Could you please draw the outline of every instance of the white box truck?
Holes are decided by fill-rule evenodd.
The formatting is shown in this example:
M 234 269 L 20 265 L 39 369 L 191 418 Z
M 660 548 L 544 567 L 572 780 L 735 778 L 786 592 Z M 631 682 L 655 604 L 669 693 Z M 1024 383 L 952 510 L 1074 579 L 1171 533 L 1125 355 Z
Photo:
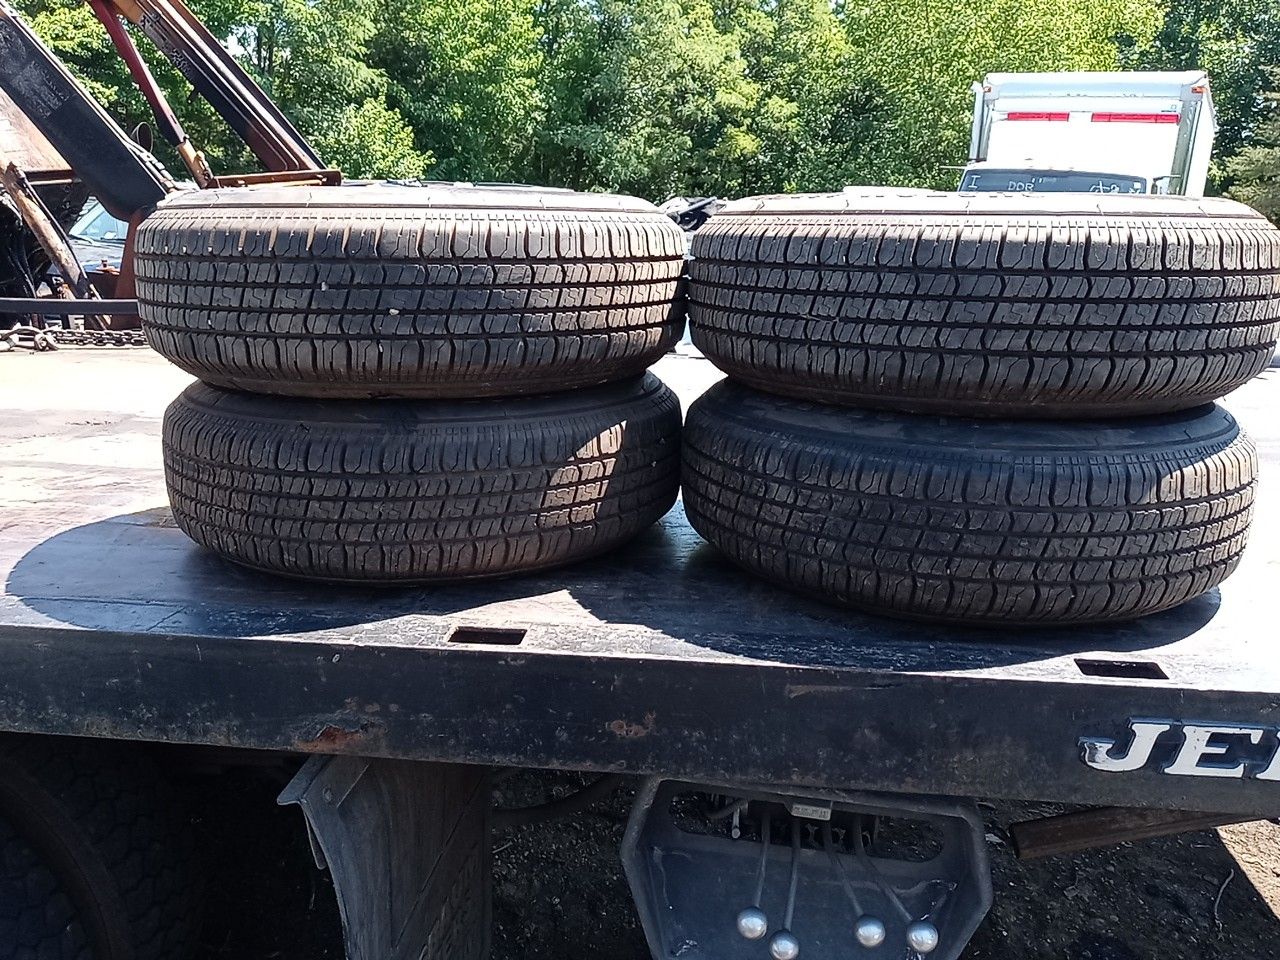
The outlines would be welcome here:
M 973 85 L 974 107 L 970 153 L 960 184 L 960 191 L 1150 193 L 1202 196 L 1217 126 L 1207 74 L 1195 70 L 1176 72 L 1085 72 L 993 73 Z

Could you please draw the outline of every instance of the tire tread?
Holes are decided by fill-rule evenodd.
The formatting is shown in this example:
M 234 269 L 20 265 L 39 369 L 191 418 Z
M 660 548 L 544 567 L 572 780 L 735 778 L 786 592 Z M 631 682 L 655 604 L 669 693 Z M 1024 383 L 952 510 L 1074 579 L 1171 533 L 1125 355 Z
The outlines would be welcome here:
M 990 424 L 991 443 L 971 445 L 975 423 L 826 409 L 801 401 L 774 399 L 737 385 L 721 385 L 691 407 L 685 434 L 683 500 L 693 528 L 738 563 L 770 580 L 839 602 L 900 616 L 991 624 L 1072 624 L 1130 619 L 1178 605 L 1214 587 L 1233 571 L 1247 542 L 1258 464 L 1253 446 L 1226 412 L 1214 406 L 1172 415 L 1178 423 L 1062 423 L 1047 433 L 1036 425 Z M 936 445 L 883 438 L 885 423 L 908 422 L 940 439 Z M 819 430 L 798 426 L 806 420 L 824 425 Z
M 360 582 L 466 580 L 543 569 L 609 550 L 654 522 L 674 504 L 679 481 L 680 408 L 673 394 L 651 374 L 640 380 L 556 396 L 488 402 L 408 401 L 379 404 L 258 399 L 194 384 L 170 407 L 163 426 L 166 479 L 175 520 L 195 541 L 247 566 L 309 579 Z
M 477 210 L 451 205 L 405 210 L 388 201 L 358 210 L 328 202 L 313 209 L 273 207 L 163 205 L 139 230 L 136 260 L 138 297 L 146 338 L 157 351 L 206 382 L 228 388 L 293 396 L 441 398 L 530 394 L 604 383 L 637 375 L 678 341 L 684 326 L 682 279 L 685 247 L 683 233 L 661 213 L 637 208 L 603 212 L 498 208 Z
M 940 196 L 934 213 L 789 214 L 761 211 L 719 214 L 694 237 L 688 308 L 694 344 L 729 375 L 758 389 L 821 402 L 960 415 L 1064 418 L 1154 413 L 1196 406 L 1224 395 L 1259 373 L 1270 362 L 1280 326 L 1280 232 L 1258 216 L 1240 216 L 1238 205 L 1217 201 L 1217 216 L 1087 214 L 978 216 L 964 212 L 967 200 Z

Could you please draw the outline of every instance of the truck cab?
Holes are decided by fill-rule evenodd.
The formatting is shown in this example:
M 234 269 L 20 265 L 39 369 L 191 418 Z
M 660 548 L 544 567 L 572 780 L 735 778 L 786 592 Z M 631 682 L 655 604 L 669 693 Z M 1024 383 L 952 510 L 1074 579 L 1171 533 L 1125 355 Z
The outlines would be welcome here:
M 1203 196 L 1217 123 L 1207 76 L 1203 71 L 1173 72 L 1115 72 L 993 73 L 973 85 L 974 107 L 969 161 L 961 178 L 960 191 L 1038 192 L 1143 193 Z

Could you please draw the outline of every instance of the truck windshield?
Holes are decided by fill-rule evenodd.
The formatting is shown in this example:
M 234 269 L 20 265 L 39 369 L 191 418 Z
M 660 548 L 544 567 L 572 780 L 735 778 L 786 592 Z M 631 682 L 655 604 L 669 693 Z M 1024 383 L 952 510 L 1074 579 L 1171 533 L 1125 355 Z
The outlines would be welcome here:
M 108 243 L 124 243 L 126 239 L 128 224 L 115 218 L 95 199 L 91 199 L 70 231 L 70 235 L 78 239 Z
M 963 192 L 1013 192 L 1017 193 L 1064 192 L 1119 194 L 1146 194 L 1148 185 L 1145 178 L 1074 171 L 1040 171 L 1005 169 L 966 170 L 959 190 Z

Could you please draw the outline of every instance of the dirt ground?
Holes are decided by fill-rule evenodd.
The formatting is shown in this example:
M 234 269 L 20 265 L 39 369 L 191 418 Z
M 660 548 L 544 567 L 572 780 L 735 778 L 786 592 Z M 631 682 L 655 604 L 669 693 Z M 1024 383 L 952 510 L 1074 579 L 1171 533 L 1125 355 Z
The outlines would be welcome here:
M 1034 862 L 1017 862 L 1004 838 L 1010 822 L 1058 812 L 1050 805 L 984 804 L 994 871 L 995 905 L 964 955 L 967 960 L 1266 960 L 1280 955 L 1280 827 L 1269 823 L 1248 824 Z M 206 863 L 208 903 L 196 960 L 340 960 L 342 953 L 336 904 L 329 878 L 312 865 L 298 811 L 273 805 L 280 784 L 256 774 L 223 774 L 215 792 L 206 780 L 194 780 L 187 788 Z M 575 819 L 495 835 L 494 960 L 646 960 L 648 955 L 617 856 L 631 794 L 626 790 Z M 497 800 L 505 804 L 531 804 L 583 782 L 570 776 L 529 774 L 504 783 Z

